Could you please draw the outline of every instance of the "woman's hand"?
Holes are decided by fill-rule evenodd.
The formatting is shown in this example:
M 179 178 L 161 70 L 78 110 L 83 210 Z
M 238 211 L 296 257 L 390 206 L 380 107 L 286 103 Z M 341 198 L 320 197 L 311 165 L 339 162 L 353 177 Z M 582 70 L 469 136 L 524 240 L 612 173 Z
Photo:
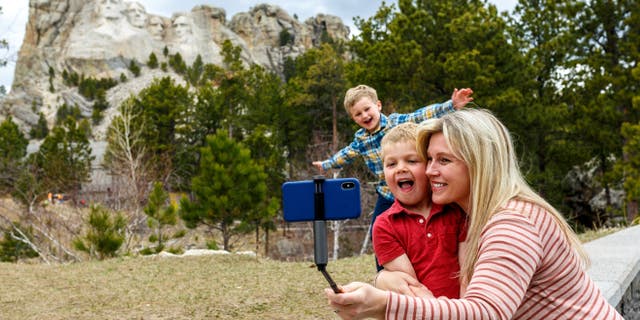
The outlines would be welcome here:
M 330 288 L 324 290 L 327 297 L 329 304 L 335 313 L 342 319 L 362 319 L 369 318 L 384 319 L 385 315 L 387 299 L 387 292 L 375 288 L 369 284 L 358 282 L 353 282 L 340 288 L 345 292 L 337 294 Z

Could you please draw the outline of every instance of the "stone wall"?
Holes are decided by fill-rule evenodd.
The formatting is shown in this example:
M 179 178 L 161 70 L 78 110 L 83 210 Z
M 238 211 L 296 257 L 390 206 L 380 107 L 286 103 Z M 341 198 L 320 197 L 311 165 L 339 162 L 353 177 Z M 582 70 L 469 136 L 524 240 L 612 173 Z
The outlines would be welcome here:
M 591 266 L 589 270 L 589 274 L 601 290 L 606 299 L 621 313 L 626 320 L 640 320 L 640 224 L 596 240 L 586 243 L 584 246 L 591 259 Z

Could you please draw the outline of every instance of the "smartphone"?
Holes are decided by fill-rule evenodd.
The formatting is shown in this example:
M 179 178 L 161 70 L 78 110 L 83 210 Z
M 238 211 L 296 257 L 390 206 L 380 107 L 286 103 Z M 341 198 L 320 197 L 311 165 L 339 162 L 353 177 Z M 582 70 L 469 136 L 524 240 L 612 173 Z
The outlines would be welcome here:
M 320 189 L 324 196 L 324 220 L 341 220 L 358 218 L 361 213 L 360 190 L 360 182 L 355 178 L 339 178 L 335 179 L 325 179 L 321 185 Z M 282 186 L 283 208 L 284 220 L 288 222 L 307 221 L 312 221 L 316 220 L 315 207 L 316 182 L 313 180 L 304 180 L 300 181 L 285 182 Z

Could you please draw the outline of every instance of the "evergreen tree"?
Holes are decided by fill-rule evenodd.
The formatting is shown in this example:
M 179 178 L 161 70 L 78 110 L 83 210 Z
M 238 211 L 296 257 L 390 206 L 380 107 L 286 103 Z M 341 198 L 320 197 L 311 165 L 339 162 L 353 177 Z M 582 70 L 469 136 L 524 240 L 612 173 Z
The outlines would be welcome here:
M 129 65 L 129 69 L 132 73 L 135 76 L 133 77 L 137 77 L 139 76 L 141 71 L 139 66 L 138 65 L 134 60 L 131 60 Z
M 193 85 L 198 85 L 199 82 L 202 75 L 204 71 L 204 64 L 202 60 L 202 58 L 200 54 L 198 54 L 191 67 L 187 68 L 186 74 L 188 82 Z
M 142 90 L 134 102 L 134 108 L 133 112 L 141 114 L 140 123 L 144 123 L 142 134 L 142 140 L 147 148 L 151 158 L 150 162 L 154 167 L 149 169 L 154 174 L 154 180 L 161 181 L 167 181 L 167 187 L 173 189 L 184 184 L 184 169 L 176 166 L 179 162 L 177 158 L 182 149 L 188 146 L 177 140 L 188 137 L 178 135 L 177 130 L 181 122 L 188 121 L 187 117 L 193 103 L 193 99 L 187 88 L 176 84 L 171 77 L 157 79 L 148 87 Z M 191 134 L 186 131 L 186 135 Z
M 478 0 L 466 0 L 453 2 L 446 0 L 422 0 L 414 1 L 400 0 L 397 11 L 394 5 L 382 5 L 374 16 L 366 20 L 356 19 L 356 25 L 362 32 L 348 44 L 356 58 L 347 67 L 347 77 L 353 85 L 364 83 L 375 88 L 383 104 L 383 111 L 389 113 L 394 111 L 409 112 L 421 106 L 450 99 L 454 88 L 470 87 L 482 94 L 483 105 L 499 107 L 512 108 L 522 101 L 517 86 L 524 64 L 518 49 L 510 39 L 506 21 L 499 16 L 495 7 Z
M 219 90 L 223 107 L 222 110 L 227 127 L 227 130 L 230 136 L 235 135 L 234 128 L 238 126 L 237 122 L 240 121 L 240 116 L 246 106 L 246 89 L 244 75 L 245 69 L 240 58 L 241 48 L 232 44 L 230 40 L 225 40 L 222 47 L 223 63 L 225 72 L 219 83 Z
M 154 234 L 149 240 L 153 242 L 157 242 L 156 252 L 163 251 L 167 236 L 163 231 L 164 227 L 175 225 L 177 222 L 177 215 L 175 207 L 168 203 L 169 201 L 169 196 L 166 191 L 165 191 L 161 182 L 156 182 L 149 196 L 148 204 L 144 208 L 144 212 L 148 218 L 147 222 L 149 227 L 154 230 Z
M 191 189 L 194 197 L 193 201 L 183 197 L 180 208 L 180 215 L 190 228 L 203 224 L 221 231 L 223 238 L 223 246 L 224 250 L 230 250 L 230 239 L 242 231 L 235 221 L 247 221 L 247 218 L 260 213 L 255 213 L 257 203 L 264 203 L 266 194 L 266 176 L 262 167 L 251 158 L 249 150 L 242 144 L 230 139 L 226 131 L 220 131 L 214 135 L 207 137 L 207 144 L 202 148 L 200 165 L 198 175 L 192 179 Z
M 124 242 L 125 238 L 125 233 L 126 221 L 124 217 L 121 213 L 111 213 L 108 209 L 94 204 L 90 209 L 88 224 L 89 228 L 83 236 L 74 239 L 74 245 L 76 249 L 89 253 L 91 256 L 102 260 L 109 257 L 114 257 Z
M 177 73 L 181 75 L 185 75 L 187 68 L 186 64 L 182 57 L 180 53 L 179 52 L 177 53 L 169 56 L 169 66 Z
M 622 129 L 622 133 L 627 142 L 624 147 L 624 151 L 627 157 L 618 163 L 618 170 L 623 172 L 625 178 L 623 183 L 627 201 L 631 202 L 640 199 L 640 123 L 633 125 L 628 123 L 624 123 Z
M 53 190 L 57 190 L 61 192 L 72 192 L 75 196 L 80 190 L 81 184 L 88 181 L 90 177 L 91 163 L 94 158 L 91 154 L 88 135 L 86 127 L 87 123 L 77 123 L 73 118 L 69 117 L 61 125 L 54 127 L 50 135 L 45 138 L 36 156 L 37 165 L 42 171 L 42 178 L 47 186 Z
M 52 66 L 49 66 L 48 75 L 49 73 L 49 91 L 53 93 L 55 90 L 54 86 L 53 85 L 53 81 L 55 76 L 55 72 Z
M 566 174 L 572 167 L 585 161 L 585 151 L 572 142 L 571 129 L 571 113 L 566 97 L 558 93 L 562 71 L 567 69 L 572 58 L 572 50 L 577 45 L 573 30 L 575 15 L 581 11 L 580 6 L 576 1 L 523 1 L 514 8 L 516 16 L 512 21 L 514 29 L 514 39 L 523 49 L 526 66 L 523 70 L 528 76 L 519 83 L 521 94 L 534 98 L 521 101 L 518 108 L 499 108 L 500 114 L 509 120 L 509 128 L 519 136 L 518 142 L 520 150 L 524 150 L 522 157 L 525 171 L 530 182 L 545 198 L 558 207 L 562 207 L 563 203 L 566 199 L 563 194 L 563 180 L 556 177 Z
M 262 124 L 255 127 L 245 141 L 246 145 L 250 148 L 253 160 L 263 168 L 266 175 L 266 184 L 267 188 L 265 202 L 256 203 L 256 210 L 243 222 L 255 230 L 256 252 L 260 251 L 258 247 L 260 237 L 259 233 L 261 229 L 266 233 L 265 254 L 268 257 L 269 239 L 269 232 L 276 230 L 276 226 L 275 219 L 281 208 L 280 204 L 281 200 L 281 186 L 285 179 L 284 173 L 286 169 L 285 159 L 283 156 L 283 147 L 279 142 L 276 134 L 273 134 L 276 128 Z
M 26 155 L 27 149 L 28 141 L 24 136 L 17 125 L 13 121 L 11 116 L 8 116 L 0 125 L 0 190 L 6 193 L 12 190 L 18 178 L 21 165 L 20 162 L 22 158 Z
M 154 69 L 158 67 L 158 60 L 154 52 L 151 52 L 148 59 L 147 64 L 147 65 L 150 69 Z
M 290 154 L 290 162 L 294 160 L 308 165 L 307 149 L 318 149 L 312 146 L 320 141 L 331 140 L 328 148 L 322 149 L 320 157 L 324 157 L 338 147 L 338 142 L 353 136 L 352 122 L 343 107 L 343 98 L 347 88 L 344 67 L 345 61 L 338 51 L 332 46 L 324 43 L 320 48 L 309 50 L 296 60 L 296 74 L 287 82 L 286 95 L 286 120 L 282 121 L 285 143 Z M 295 176 L 290 172 L 291 177 Z
M 294 43 L 295 37 L 286 29 L 282 29 L 279 34 L 279 45 L 282 46 L 292 45 Z
M 24 136 L 17 125 L 13 121 L 12 117 L 8 116 L 0 125 L 0 161 L 5 162 L 18 161 L 25 156 L 28 143 L 28 141 Z
M 48 125 L 47 121 L 42 112 L 38 112 L 38 121 L 36 125 L 30 130 L 30 134 L 31 138 L 36 139 L 41 139 L 45 138 L 48 134 L 49 132 Z
M 66 119 L 70 117 L 77 121 L 83 118 L 81 112 L 81 111 L 78 105 L 70 106 L 65 103 L 59 107 L 56 113 L 56 125 L 61 125 Z
M 158 155 L 165 152 L 173 153 L 175 150 L 175 141 L 176 119 L 187 110 L 192 103 L 190 94 L 186 88 L 176 84 L 172 78 L 165 77 L 160 79 L 156 79 L 150 86 L 144 89 L 139 93 L 134 105 L 137 113 L 141 111 L 146 127 L 143 138 L 148 147 L 154 151 Z
M 29 213 L 33 213 L 38 203 L 39 203 L 46 198 L 46 194 L 52 190 L 45 178 L 45 173 L 39 165 L 38 162 L 38 153 L 34 153 L 27 156 L 21 163 L 16 180 L 11 187 L 11 194 L 13 198 L 26 207 Z
M 630 141 L 622 133 L 623 123 L 634 125 L 640 121 L 640 109 L 634 106 L 633 99 L 637 99 L 638 86 L 637 63 L 629 63 L 640 59 L 639 49 L 640 37 L 640 4 L 636 1 L 611 1 L 595 0 L 586 2 L 582 10 L 575 15 L 574 19 L 578 24 L 574 27 L 579 42 L 575 47 L 573 64 L 566 85 L 565 91 L 572 99 L 574 129 L 577 143 L 584 148 L 586 154 L 592 155 L 598 161 L 599 167 L 598 177 L 607 197 L 606 201 L 609 206 L 612 202 L 610 189 L 617 186 L 620 178 L 614 170 L 614 159 L 629 160 L 625 150 L 632 151 L 624 146 Z M 638 199 L 627 201 L 625 210 L 630 222 L 638 213 Z

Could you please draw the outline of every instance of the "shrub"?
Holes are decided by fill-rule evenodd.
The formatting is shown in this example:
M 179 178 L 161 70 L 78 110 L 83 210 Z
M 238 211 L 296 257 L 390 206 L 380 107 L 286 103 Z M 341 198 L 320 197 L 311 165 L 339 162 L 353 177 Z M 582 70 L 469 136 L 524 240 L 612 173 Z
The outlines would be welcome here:
M 30 258 L 37 257 L 38 253 L 35 251 L 28 245 L 21 241 L 14 239 L 11 235 L 12 230 L 4 230 L 4 235 L 3 240 L 0 240 L 0 261 L 5 262 L 16 262 L 23 258 Z M 27 237 L 32 238 L 30 230 L 22 230 L 26 233 Z
M 83 251 L 88 253 L 92 256 L 101 260 L 106 258 L 115 256 L 125 239 L 124 231 L 126 222 L 122 214 L 118 213 L 112 214 L 109 210 L 98 205 L 92 205 L 90 210 L 89 219 L 89 228 L 84 237 L 74 239 L 74 245 L 77 250 Z

